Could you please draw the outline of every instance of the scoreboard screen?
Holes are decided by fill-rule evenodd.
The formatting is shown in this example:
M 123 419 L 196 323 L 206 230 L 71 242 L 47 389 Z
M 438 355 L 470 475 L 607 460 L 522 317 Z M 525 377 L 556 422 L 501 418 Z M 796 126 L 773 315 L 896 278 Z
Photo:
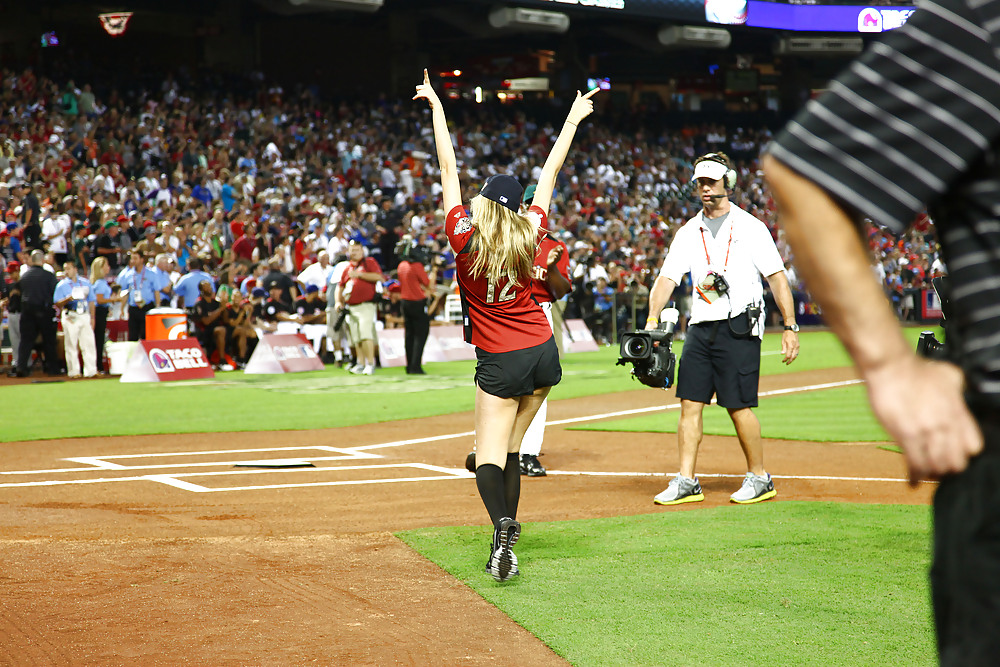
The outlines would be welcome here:
M 683 22 L 740 25 L 760 28 L 802 32 L 876 33 L 894 29 L 903 25 L 916 8 L 900 6 L 834 5 L 805 5 L 757 0 L 518 0 L 519 6 L 557 11 L 617 14 L 623 17 L 644 17 Z

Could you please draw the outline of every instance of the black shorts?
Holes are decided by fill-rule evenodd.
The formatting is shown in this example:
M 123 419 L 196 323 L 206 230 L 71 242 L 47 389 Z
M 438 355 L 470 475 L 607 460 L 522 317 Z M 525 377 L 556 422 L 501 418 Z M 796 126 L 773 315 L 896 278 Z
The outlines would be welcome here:
M 1000 655 L 1000 589 L 1000 417 L 980 421 L 985 441 L 984 453 L 972 460 L 966 470 L 960 474 L 943 478 L 934 498 L 934 553 L 930 579 L 940 664 L 947 667 L 954 665 L 994 665 Z
M 757 406 L 760 363 L 761 340 L 757 335 L 733 333 L 733 329 L 739 332 L 747 330 L 746 315 L 734 319 L 732 329 L 726 320 L 695 324 L 688 327 L 679 365 L 676 394 L 678 398 L 709 404 L 715 395 L 720 406 L 732 409 Z
M 477 348 L 476 352 L 478 361 L 475 373 L 475 384 L 486 393 L 502 398 L 509 398 L 530 395 L 537 389 L 556 385 L 561 379 L 561 366 L 559 360 L 558 349 L 552 336 L 545 343 L 530 348 L 500 353 L 490 353 Z

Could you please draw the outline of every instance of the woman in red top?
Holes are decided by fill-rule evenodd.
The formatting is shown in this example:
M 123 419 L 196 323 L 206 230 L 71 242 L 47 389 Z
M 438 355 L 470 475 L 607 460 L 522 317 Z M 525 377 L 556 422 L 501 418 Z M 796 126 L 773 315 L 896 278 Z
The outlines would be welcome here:
M 519 211 L 523 188 L 513 177 L 502 173 L 489 178 L 471 204 L 471 217 L 463 207 L 455 153 L 442 105 L 425 70 L 423 83 L 417 86 L 414 99 L 425 98 L 431 106 L 435 141 L 441 175 L 443 206 L 448 211 L 445 228 L 456 259 L 467 341 L 477 347 L 475 419 L 477 487 L 495 528 L 487 570 L 498 581 L 504 581 L 519 573 L 512 547 L 520 535 L 520 524 L 515 520 L 520 490 L 518 451 L 524 433 L 552 386 L 562 379 L 557 348 L 543 310 L 531 296 L 532 264 L 544 229 Z M 578 91 L 565 123 L 541 171 L 531 210 L 539 215 L 543 227 L 554 186 L 579 122 L 593 111 L 593 90 L 582 96 Z

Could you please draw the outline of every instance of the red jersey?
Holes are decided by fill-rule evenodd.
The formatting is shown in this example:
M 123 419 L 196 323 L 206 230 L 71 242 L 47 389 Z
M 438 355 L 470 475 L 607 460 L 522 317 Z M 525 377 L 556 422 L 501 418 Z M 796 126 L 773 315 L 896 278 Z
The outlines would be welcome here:
M 457 274 L 463 306 L 466 341 L 487 352 L 498 353 L 530 348 L 546 342 L 552 335 L 548 322 L 542 309 L 532 297 L 530 284 L 517 286 L 504 279 L 495 284 L 489 282 L 484 275 L 474 279 L 471 275 L 473 253 L 465 249 L 475 232 L 471 218 L 462 206 L 456 206 L 448 214 L 444 227 L 456 259 Z M 544 226 L 546 215 L 539 209 L 532 207 L 539 215 Z
M 562 247 L 563 251 L 555 266 L 565 279 L 570 282 L 568 269 L 569 257 L 569 250 L 563 242 L 546 233 L 540 240 L 534 261 L 531 288 L 531 293 L 539 303 L 553 301 L 553 296 L 549 289 L 547 281 L 548 268 L 547 259 L 550 252 L 553 248 Z M 533 213 L 541 211 L 535 207 L 528 210 Z
M 366 257 L 358 264 L 350 263 L 341 277 L 340 284 L 346 292 L 348 283 L 354 282 L 350 292 L 346 299 L 346 305 L 355 305 L 366 302 L 375 301 L 376 291 L 375 283 L 362 279 L 350 279 L 349 270 L 360 268 L 362 272 L 381 274 L 381 269 L 377 261 L 370 257 Z
M 397 275 L 401 288 L 401 299 L 409 301 L 422 301 L 426 299 L 426 294 L 422 286 L 429 286 L 429 278 L 422 264 L 415 262 L 403 260 L 399 264 L 397 270 Z

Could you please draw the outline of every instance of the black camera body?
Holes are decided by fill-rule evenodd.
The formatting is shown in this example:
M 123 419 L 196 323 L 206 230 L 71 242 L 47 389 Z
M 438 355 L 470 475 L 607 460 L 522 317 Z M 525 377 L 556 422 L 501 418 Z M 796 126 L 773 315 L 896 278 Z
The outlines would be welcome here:
M 400 260 L 414 262 L 422 264 L 427 264 L 430 259 L 430 254 L 427 248 L 419 245 L 414 245 L 409 236 L 405 236 L 397 244 L 394 251 Z
M 350 311 L 349 307 L 345 305 L 337 310 L 336 319 L 334 323 L 333 329 L 338 330 L 342 327 Z
M 713 288 L 720 297 L 726 296 L 730 289 L 729 283 L 723 275 L 715 272 L 709 272 L 713 280 Z
M 948 360 L 948 353 L 945 344 L 937 340 L 933 331 L 923 331 L 920 335 L 917 343 L 916 350 L 917 354 L 927 359 L 936 360 Z
M 671 387 L 674 381 L 676 358 L 671 349 L 673 334 L 672 330 L 639 330 L 623 334 L 620 345 L 620 357 L 616 365 L 633 364 L 632 375 L 646 386 L 662 389 Z

